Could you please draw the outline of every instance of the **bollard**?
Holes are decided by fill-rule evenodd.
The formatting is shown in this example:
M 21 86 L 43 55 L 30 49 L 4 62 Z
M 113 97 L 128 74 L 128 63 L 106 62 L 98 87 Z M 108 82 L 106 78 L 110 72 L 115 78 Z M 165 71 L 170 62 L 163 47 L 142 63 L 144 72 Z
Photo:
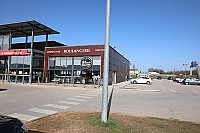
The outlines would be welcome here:
M 73 88 L 74 86 L 74 76 L 73 78 Z
M 98 87 L 100 87 L 100 78 L 98 78 Z
M 15 82 L 17 85 L 17 74 L 15 77 Z
M 47 76 L 46 78 L 46 86 L 47 84 Z
M 2 75 L 2 83 L 4 83 L 4 75 Z
M 22 82 L 24 85 L 24 75 L 22 78 Z
M 39 76 L 38 75 L 38 85 L 40 82 Z
M 65 79 L 63 77 L 63 85 L 65 88 Z
M 85 78 L 83 78 L 83 86 L 85 89 Z
M 54 77 L 54 85 L 56 85 L 56 82 Z
M 96 88 L 95 86 L 96 82 L 95 84 L 96 81 L 96 78 L 93 78 L 94 84 L 94 88 Z

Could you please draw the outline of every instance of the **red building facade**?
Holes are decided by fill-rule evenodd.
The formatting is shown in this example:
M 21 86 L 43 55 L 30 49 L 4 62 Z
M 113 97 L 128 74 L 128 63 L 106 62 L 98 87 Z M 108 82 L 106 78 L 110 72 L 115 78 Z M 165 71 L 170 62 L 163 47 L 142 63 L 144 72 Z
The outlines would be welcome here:
M 64 81 L 67 83 L 83 83 L 83 79 L 85 80 L 84 82 L 88 83 L 92 83 L 95 76 L 97 78 L 103 79 L 103 75 L 104 53 L 104 45 L 88 45 L 86 46 L 77 46 L 55 47 L 50 47 L 45 48 L 45 59 L 44 68 L 45 74 L 48 79 L 48 81 L 55 81 L 55 79 L 59 80 Z M 110 46 L 109 58 L 110 56 L 109 71 L 109 84 L 121 82 L 126 80 L 129 76 L 129 67 L 130 62 L 124 57 L 114 49 Z

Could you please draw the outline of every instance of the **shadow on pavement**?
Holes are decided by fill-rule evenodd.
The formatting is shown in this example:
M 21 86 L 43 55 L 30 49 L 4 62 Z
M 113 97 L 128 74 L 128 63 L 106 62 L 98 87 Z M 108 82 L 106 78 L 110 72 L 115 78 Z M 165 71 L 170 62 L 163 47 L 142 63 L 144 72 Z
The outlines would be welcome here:
M 0 89 L 0 91 L 4 91 L 8 89 Z
M 107 115 L 107 117 L 109 117 L 111 105 L 113 93 L 114 86 L 113 86 L 110 96 L 108 105 L 108 109 L 106 110 L 108 110 Z

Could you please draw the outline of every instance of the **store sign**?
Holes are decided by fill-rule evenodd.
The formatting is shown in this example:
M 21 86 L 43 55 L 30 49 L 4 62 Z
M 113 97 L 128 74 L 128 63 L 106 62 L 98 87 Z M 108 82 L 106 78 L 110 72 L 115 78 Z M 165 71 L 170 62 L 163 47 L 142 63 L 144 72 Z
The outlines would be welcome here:
M 63 51 L 65 52 L 63 53 L 86 53 L 90 52 L 90 49 L 68 49 Z
M 6 56 L 19 55 L 27 55 L 28 51 L 27 49 L 22 49 L 24 50 L 12 50 L 0 51 L 0 56 Z
M 82 57 L 81 62 L 81 67 L 84 69 L 90 69 L 92 66 L 92 59 L 89 57 Z
M 60 53 L 62 51 L 47 51 L 47 53 Z

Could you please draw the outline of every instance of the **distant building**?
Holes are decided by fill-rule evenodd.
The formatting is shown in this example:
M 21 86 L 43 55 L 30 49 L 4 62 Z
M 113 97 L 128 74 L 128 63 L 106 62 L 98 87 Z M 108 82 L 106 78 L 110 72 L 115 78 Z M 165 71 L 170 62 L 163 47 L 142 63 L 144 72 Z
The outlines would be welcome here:
M 139 73 L 138 69 L 130 69 L 130 75 L 135 75 Z

